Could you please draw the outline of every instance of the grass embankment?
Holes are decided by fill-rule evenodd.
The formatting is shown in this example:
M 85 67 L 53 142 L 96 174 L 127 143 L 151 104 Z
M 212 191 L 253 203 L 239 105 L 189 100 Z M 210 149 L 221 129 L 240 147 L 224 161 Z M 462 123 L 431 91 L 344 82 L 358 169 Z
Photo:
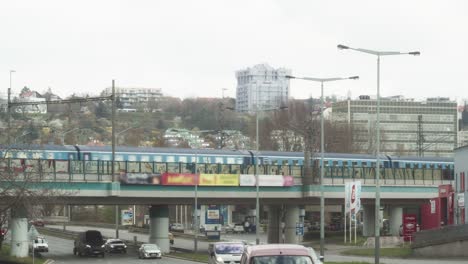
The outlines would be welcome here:
M 181 258 L 199 262 L 208 263 L 208 254 L 196 253 L 189 253 L 175 252 L 171 252 L 168 256 L 178 257 Z
M 325 261 L 325 264 L 371 264 L 368 262 L 353 262 L 355 261 L 351 262 L 329 262 Z
M 356 243 L 354 243 L 354 238 L 353 236 L 353 240 L 350 244 L 349 242 L 345 243 L 344 240 L 344 233 L 341 231 L 329 231 L 325 233 L 325 242 L 327 243 L 339 245 L 361 246 L 365 243 L 367 239 L 366 237 L 358 236 L 357 239 Z M 320 232 L 318 231 L 310 231 L 312 232 L 307 232 L 304 237 L 304 242 L 319 242 L 320 240 Z
M 397 248 L 381 248 L 380 251 L 380 256 L 383 257 L 406 258 L 412 256 L 412 249 L 407 247 L 401 247 Z M 362 256 L 373 257 L 374 255 L 374 248 L 367 248 L 365 249 L 351 249 L 343 251 L 342 254 L 345 255 Z
M 10 263 L 27 264 L 31 264 L 34 262 L 33 261 L 32 257 L 19 258 L 11 257 L 10 254 L 10 245 L 3 244 L 1 249 L 0 252 L 0 263 Z M 40 258 L 35 258 L 34 264 L 42 264 L 47 260 Z

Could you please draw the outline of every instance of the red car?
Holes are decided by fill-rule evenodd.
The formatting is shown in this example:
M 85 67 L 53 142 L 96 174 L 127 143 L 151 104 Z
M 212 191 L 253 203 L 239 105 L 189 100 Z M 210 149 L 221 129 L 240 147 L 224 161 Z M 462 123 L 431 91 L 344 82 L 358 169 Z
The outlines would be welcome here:
M 42 227 L 44 227 L 44 221 L 41 219 L 37 219 L 30 222 L 30 223 L 35 226 Z

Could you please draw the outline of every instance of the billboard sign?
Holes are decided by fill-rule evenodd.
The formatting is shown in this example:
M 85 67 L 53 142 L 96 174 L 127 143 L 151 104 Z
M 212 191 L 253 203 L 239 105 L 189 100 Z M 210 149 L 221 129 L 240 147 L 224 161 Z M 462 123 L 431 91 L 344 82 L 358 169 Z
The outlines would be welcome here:
M 413 233 L 416 232 L 417 229 L 416 214 L 403 214 L 403 231 L 404 241 L 413 241 Z
M 237 174 L 200 174 L 200 178 L 199 183 L 200 186 L 239 186 L 239 175 Z
M 220 210 L 218 206 L 214 205 L 209 205 L 206 211 L 206 215 L 205 224 L 219 224 L 220 222 Z
M 121 172 L 120 175 L 120 182 L 123 184 L 130 184 L 151 185 L 159 185 L 160 183 L 160 179 L 161 175 L 159 174 L 147 173 L 131 173 Z
M 345 185 L 345 206 L 346 212 L 350 212 L 353 214 L 355 214 L 359 212 L 361 208 L 361 191 L 362 187 L 360 181 L 355 181 L 357 182 L 346 182 Z
M 196 182 L 197 178 L 197 174 L 179 173 L 163 173 L 161 176 L 161 181 L 162 185 L 168 185 L 187 186 L 194 186 Z
M 288 176 L 280 175 L 258 175 L 259 179 L 259 186 L 278 187 L 289 186 L 293 186 L 294 184 L 294 179 L 292 176 L 286 175 Z M 256 186 L 256 177 L 255 175 L 247 174 L 241 174 L 239 178 L 240 178 L 240 186 Z
M 132 225 L 133 223 L 133 210 L 121 210 L 121 224 L 124 225 Z

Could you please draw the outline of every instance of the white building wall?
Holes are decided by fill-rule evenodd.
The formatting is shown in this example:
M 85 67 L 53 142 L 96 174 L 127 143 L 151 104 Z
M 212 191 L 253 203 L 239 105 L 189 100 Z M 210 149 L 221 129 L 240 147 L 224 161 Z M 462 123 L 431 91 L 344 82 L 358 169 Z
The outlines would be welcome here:
M 242 70 L 236 72 L 237 83 L 236 100 L 236 110 L 240 112 L 255 112 L 258 103 L 258 109 L 268 109 L 278 107 L 283 103 L 287 102 L 289 95 L 289 79 L 286 78 L 286 75 L 291 75 L 291 71 L 284 68 L 275 69 L 267 64 L 261 64 Z

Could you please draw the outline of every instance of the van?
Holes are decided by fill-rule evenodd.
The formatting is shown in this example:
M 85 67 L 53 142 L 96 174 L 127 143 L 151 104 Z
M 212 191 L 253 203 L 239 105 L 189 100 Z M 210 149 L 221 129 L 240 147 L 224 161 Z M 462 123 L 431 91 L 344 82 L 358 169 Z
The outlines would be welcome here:
M 255 245 L 246 247 L 246 248 L 241 258 L 240 264 L 322 264 L 322 261 L 317 256 L 313 248 L 308 248 L 301 245 L 291 244 L 268 244 L 266 245 Z
M 89 230 L 84 232 L 80 233 L 74 242 L 73 254 L 80 256 L 98 256 L 105 257 L 105 242 L 100 232 L 96 230 Z
M 209 255 L 208 264 L 222 264 L 227 263 L 231 264 L 240 263 L 241 258 L 244 251 L 245 244 L 242 242 L 217 242 L 209 245 L 208 251 Z

